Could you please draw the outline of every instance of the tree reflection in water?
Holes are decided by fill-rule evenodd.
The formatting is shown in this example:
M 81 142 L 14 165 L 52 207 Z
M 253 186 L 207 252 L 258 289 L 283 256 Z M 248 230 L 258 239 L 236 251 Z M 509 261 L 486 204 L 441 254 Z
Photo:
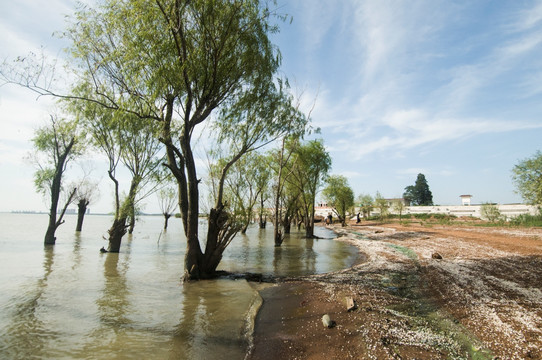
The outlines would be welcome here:
M 21 359 L 25 359 L 38 356 L 46 356 L 47 344 L 59 341 L 59 333 L 49 329 L 44 319 L 43 299 L 46 293 L 48 280 L 53 271 L 54 259 L 54 246 L 50 245 L 44 245 L 43 268 L 43 276 L 34 284 L 25 289 L 21 296 L 10 301 L 10 304 L 14 304 L 13 309 L 8 308 L 4 308 L 3 311 L 12 312 L 10 316 L 10 323 L 0 336 L 3 341 L 0 345 L 0 354 L 4 354 L 5 358 Z

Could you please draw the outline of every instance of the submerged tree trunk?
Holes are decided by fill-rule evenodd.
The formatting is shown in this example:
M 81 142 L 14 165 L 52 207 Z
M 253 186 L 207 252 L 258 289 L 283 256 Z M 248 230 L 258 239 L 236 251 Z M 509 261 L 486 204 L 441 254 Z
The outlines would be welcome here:
M 264 206 L 263 191 L 260 195 L 260 202 L 259 221 L 259 228 L 261 229 L 265 229 L 266 227 L 266 215 L 264 215 Z
M 167 230 L 168 226 L 168 221 L 169 219 L 172 215 L 168 213 L 164 213 L 163 216 L 164 214 L 164 230 Z
M 64 223 L 63 217 L 76 192 L 76 189 L 74 188 L 68 197 L 68 199 L 66 202 L 57 219 L 57 209 L 58 205 L 59 191 L 55 201 L 55 199 L 53 199 L 50 211 L 48 228 L 47 228 L 44 240 L 44 245 L 55 245 L 56 241 L 55 233 L 57 228 Z
M 260 214 L 259 221 L 259 228 L 261 229 L 265 229 L 266 227 L 266 216 L 262 216 L 262 214 Z
M 305 237 L 308 238 L 314 238 L 314 210 L 310 210 L 307 215 L 305 219 Z
M 60 176 L 58 179 L 58 187 L 55 183 L 56 180 L 56 176 L 51 187 L 51 204 L 49 216 L 49 221 L 44 240 L 44 245 L 54 245 L 56 241 L 55 233 L 57 226 L 57 210 L 60 193 Z
M 246 232 L 248 228 L 248 223 L 246 226 L 245 224 L 241 230 L 241 234 L 244 234 L 242 235 L 246 234 Z
M 109 241 L 108 252 L 119 253 L 120 249 L 122 238 L 127 232 L 127 228 L 126 224 L 127 218 L 125 217 L 114 220 L 113 224 L 108 231 L 109 235 Z
M 291 230 L 291 220 L 289 216 L 287 214 L 284 218 L 283 222 L 284 234 L 290 234 Z
M 56 227 L 54 224 L 56 223 L 56 215 L 54 219 L 50 216 L 49 224 L 45 234 L 44 243 L 46 245 L 53 245 L 56 243 L 56 239 L 55 235 Z
M 203 262 L 200 277 L 204 278 L 208 278 L 213 276 L 219 263 L 222 258 L 222 251 L 217 247 L 218 243 L 220 231 L 225 225 L 227 220 L 222 208 L 215 209 L 213 208 L 210 212 L 208 222 L 208 227 L 207 242 L 203 258 Z
M 76 227 L 76 231 L 78 232 L 82 231 L 82 227 L 84 219 L 85 213 L 86 213 L 89 202 L 87 199 L 80 199 L 78 203 L 78 218 Z

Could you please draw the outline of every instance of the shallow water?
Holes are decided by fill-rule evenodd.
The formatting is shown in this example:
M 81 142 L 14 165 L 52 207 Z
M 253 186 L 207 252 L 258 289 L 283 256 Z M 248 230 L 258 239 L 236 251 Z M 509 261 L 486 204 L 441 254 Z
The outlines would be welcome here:
M 131 236 L 124 236 L 120 254 L 102 254 L 97 250 L 108 243 L 103 238 L 112 220 L 109 216 L 86 216 L 82 234 L 74 233 L 76 216 L 67 216 L 66 221 L 57 231 L 57 245 L 43 247 L 43 237 L 47 223 L 47 215 L 13 214 L 0 214 L 0 359 L 63 358 L 108 359 L 112 358 L 242 359 L 249 344 L 250 320 L 260 296 L 245 280 L 217 280 L 181 284 L 185 244 L 180 220 L 171 218 L 168 232 L 161 231 L 163 218 L 159 217 L 142 217 Z M 226 251 L 220 269 L 231 271 L 249 271 L 269 274 L 290 275 L 328 272 L 350 266 L 356 259 L 357 250 L 343 243 L 327 239 L 307 240 L 296 234 L 289 236 L 280 249 L 273 246 L 272 226 L 265 230 L 250 228 L 246 235 L 239 235 Z M 317 235 L 330 238 L 332 233 L 319 227 Z

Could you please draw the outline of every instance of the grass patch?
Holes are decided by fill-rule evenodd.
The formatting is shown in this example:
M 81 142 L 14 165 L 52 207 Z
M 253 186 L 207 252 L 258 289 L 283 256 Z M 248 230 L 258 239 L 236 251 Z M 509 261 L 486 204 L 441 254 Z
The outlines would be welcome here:
M 401 253 L 406 256 L 410 259 L 413 260 L 417 260 L 418 258 L 417 254 L 412 250 L 410 248 L 401 246 L 394 244 L 387 244 L 389 247 Z

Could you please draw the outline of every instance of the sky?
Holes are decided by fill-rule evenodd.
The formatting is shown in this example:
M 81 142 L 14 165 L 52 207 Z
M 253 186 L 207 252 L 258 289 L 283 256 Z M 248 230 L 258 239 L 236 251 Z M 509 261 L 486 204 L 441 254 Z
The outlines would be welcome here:
M 277 12 L 290 16 L 292 20 L 280 24 L 281 31 L 271 37 L 282 53 L 281 76 L 287 77 L 305 112 L 310 113 L 313 126 L 321 128 L 320 136 L 333 160 L 331 173 L 346 176 L 356 195 L 378 193 L 387 198 L 401 197 L 405 187 L 414 184 L 418 172 L 425 175 L 436 205 L 460 205 L 460 195 L 471 194 L 472 202 L 521 203 L 511 178 L 511 169 L 520 161 L 542 149 L 542 1 L 350 0 L 278 0 Z M 32 148 L 31 139 L 36 128 L 44 124 L 53 108 L 53 101 L 13 85 L 0 86 L 0 211 L 25 210 L 47 211 L 46 201 L 34 190 L 32 165 L 24 159 Z M 51 57 L 64 56 L 60 48 L 70 45 L 51 35 L 65 28 L 65 16 L 73 13 L 76 2 L 69 0 L 51 0 L 44 6 L 36 6 L 33 0 L 0 3 L 0 62 L 43 49 Z M 109 212 L 112 208 L 112 189 L 99 156 L 89 156 L 84 163 L 96 163 L 92 174 L 100 183 L 100 199 L 90 207 L 93 212 Z M 157 199 L 152 197 L 147 200 L 145 212 L 158 212 Z M 75 163 L 70 170 L 74 175 L 81 169 Z

